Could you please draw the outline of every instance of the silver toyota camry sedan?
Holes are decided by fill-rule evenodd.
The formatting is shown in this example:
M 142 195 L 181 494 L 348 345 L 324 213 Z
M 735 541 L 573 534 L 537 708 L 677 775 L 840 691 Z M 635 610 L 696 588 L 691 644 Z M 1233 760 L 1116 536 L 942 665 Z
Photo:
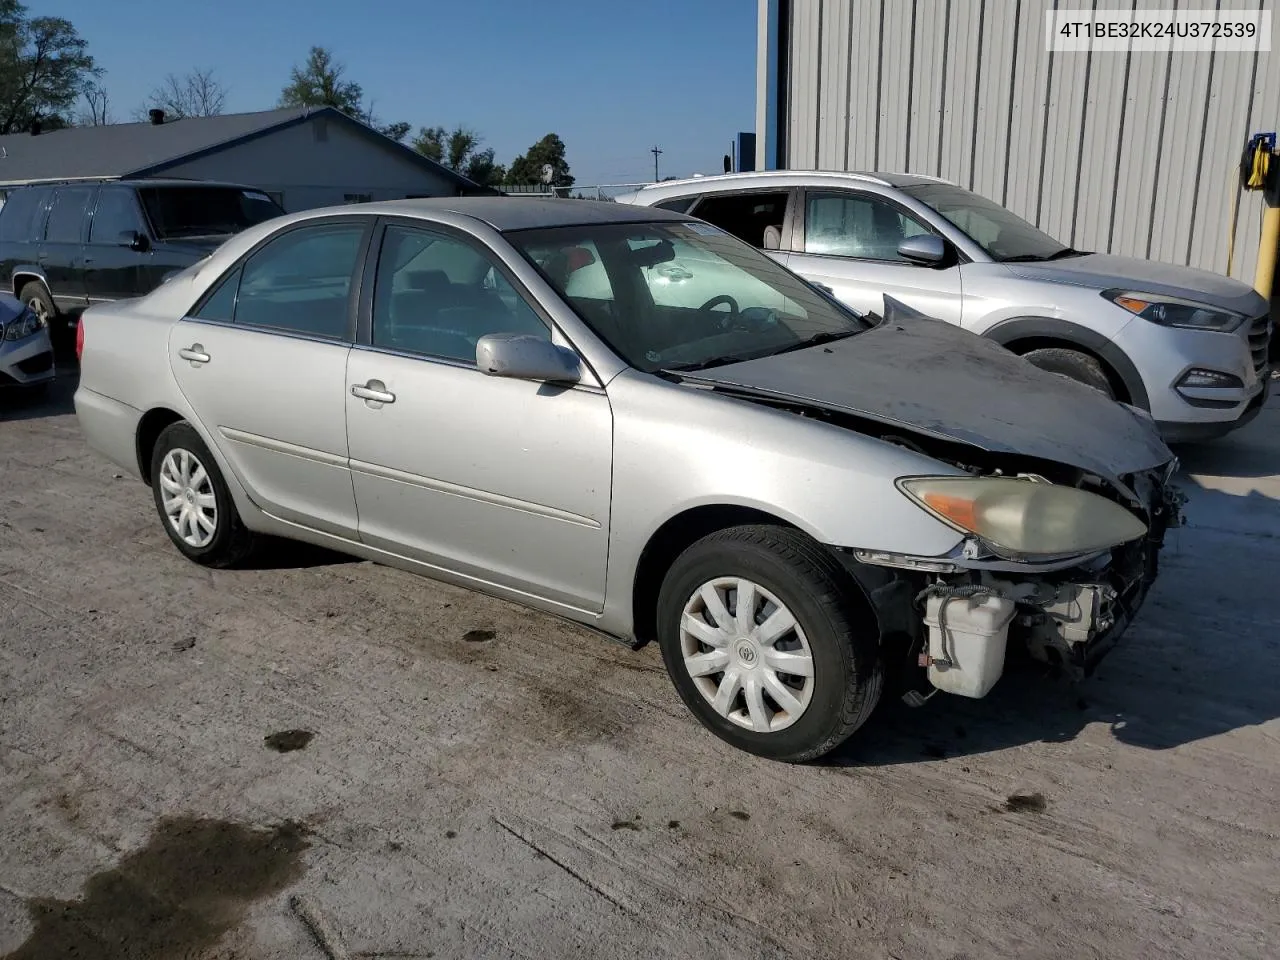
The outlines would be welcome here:
M 811 760 L 836 746 L 863 723 L 885 691 L 919 704 L 938 691 L 981 698 L 999 678 L 1012 645 L 1075 675 L 1085 674 L 1131 622 L 1153 581 L 1164 530 L 1180 520 L 1172 458 L 1147 415 L 886 298 L 884 311 L 859 315 L 719 228 L 665 210 L 587 201 L 496 197 L 402 201 L 296 213 L 247 230 L 141 299 L 93 307 L 82 317 L 77 415 L 91 445 L 151 487 L 161 524 L 178 550 L 196 563 L 225 568 L 245 559 L 263 534 L 295 538 L 501 596 L 590 626 L 637 646 L 656 639 L 680 697 L 709 730 L 744 750 L 785 761 Z

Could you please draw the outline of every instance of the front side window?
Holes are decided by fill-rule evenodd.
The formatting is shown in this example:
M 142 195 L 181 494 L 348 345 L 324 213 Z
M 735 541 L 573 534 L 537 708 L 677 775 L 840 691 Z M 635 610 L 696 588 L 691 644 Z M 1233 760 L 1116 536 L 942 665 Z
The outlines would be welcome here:
M 379 257 L 374 293 L 372 324 L 372 345 L 389 349 L 474 364 L 478 339 L 488 334 L 513 333 L 550 338 L 550 330 L 508 281 L 488 251 L 448 235 L 394 224 L 387 227 Z
M 142 226 L 131 191 L 121 188 L 102 188 L 90 228 L 90 242 L 98 244 L 116 244 L 121 242 L 123 235 L 141 231 Z
M 82 241 L 84 224 L 88 206 L 93 194 L 92 188 L 83 187 L 57 188 L 47 223 L 45 237 L 46 241 L 60 243 L 78 243 Z
M 156 236 L 159 240 L 230 235 L 285 213 L 265 192 L 231 187 L 181 186 L 140 188 L 138 193 Z
M 761 357 L 853 335 L 868 327 L 857 315 L 824 296 L 770 258 L 716 228 L 696 221 L 577 226 L 510 232 L 508 238 L 544 276 L 578 315 L 628 364 L 645 372 L 692 370 Z
M 1078 253 L 993 201 L 965 189 L 949 184 L 934 184 L 930 183 L 904 188 L 904 192 L 930 207 L 967 235 L 996 261 L 1020 261 L 1035 262 L 1071 256 Z
M 805 253 L 841 256 L 873 260 L 908 262 L 898 254 L 898 246 L 907 238 L 930 232 L 927 228 L 888 201 L 869 195 L 838 193 L 810 193 L 806 198 L 804 248 Z
M 714 225 L 757 248 L 777 246 L 765 243 L 766 230 L 772 229 L 780 232 L 784 222 L 789 194 L 785 192 L 759 192 L 743 194 L 721 194 L 704 197 L 690 213 Z
M 286 231 L 257 251 L 209 297 L 197 315 L 209 319 L 233 320 L 237 325 L 268 328 L 333 339 L 349 337 L 350 295 L 362 249 L 366 225 L 362 222 L 317 225 Z

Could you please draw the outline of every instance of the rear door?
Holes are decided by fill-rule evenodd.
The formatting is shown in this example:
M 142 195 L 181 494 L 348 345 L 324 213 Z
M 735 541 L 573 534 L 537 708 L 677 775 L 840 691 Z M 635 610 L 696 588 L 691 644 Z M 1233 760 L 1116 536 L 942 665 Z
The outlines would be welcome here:
M 144 292 L 142 279 L 152 256 L 151 251 L 134 250 L 130 241 L 134 235 L 147 233 L 133 189 L 121 186 L 104 185 L 100 190 L 91 221 L 84 255 L 86 296 L 89 303 L 122 299 L 137 296 Z
M 89 210 L 97 190 L 97 186 L 61 186 L 55 188 L 38 255 L 38 261 L 44 272 L 56 306 L 63 312 L 77 313 L 87 305 L 83 257 Z
M 369 217 L 336 217 L 305 222 L 275 235 L 252 252 L 220 281 L 191 315 L 174 325 L 170 338 L 170 361 L 177 381 L 207 436 L 216 444 L 253 500 L 269 514 L 290 522 L 355 540 L 356 510 L 349 466 L 345 415 L 347 358 L 351 349 L 360 264 L 364 256 L 372 221 Z
M 888 197 L 860 191 L 838 190 L 808 190 L 803 195 L 791 240 L 790 268 L 810 281 L 829 287 L 835 297 L 860 312 L 883 313 L 886 293 L 932 317 L 960 325 L 962 318 L 962 289 L 960 267 L 955 260 L 941 267 L 919 266 L 900 257 L 897 246 L 907 237 L 936 232 Z

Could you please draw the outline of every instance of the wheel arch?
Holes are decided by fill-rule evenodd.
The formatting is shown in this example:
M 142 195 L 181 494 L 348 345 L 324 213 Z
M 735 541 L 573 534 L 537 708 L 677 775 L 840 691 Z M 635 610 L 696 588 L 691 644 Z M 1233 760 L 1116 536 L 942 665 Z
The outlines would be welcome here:
M 636 649 L 657 639 L 657 600 L 666 574 L 678 556 L 691 545 L 706 536 L 720 530 L 743 525 L 771 525 L 792 530 L 807 536 L 811 535 L 794 523 L 762 509 L 741 505 L 721 503 L 694 506 L 667 519 L 649 538 L 639 556 L 634 575 L 631 598 L 632 634 Z M 874 617 L 874 609 L 864 587 L 850 574 L 850 598 L 865 607 L 865 613 Z
M 187 420 L 184 416 L 174 410 L 164 407 L 157 407 L 149 410 L 140 418 L 136 434 L 136 453 L 139 472 L 144 482 L 150 486 L 152 482 L 151 473 L 152 455 L 160 435 L 164 429 L 174 423 Z
M 52 297 L 47 278 L 41 269 L 33 266 L 22 265 L 15 268 L 12 274 L 10 286 L 15 297 L 17 297 L 24 286 L 32 282 L 37 282 L 43 287 L 46 294 Z
M 1127 355 L 1110 340 L 1101 334 L 1067 320 L 1049 317 L 1027 316 L 1004 320 L 983 335 L 1017 354 L 1023 355 L 1035 349 L 1052 348 L 1073 349 L 1091 356 L 1101 364 L 1110 381 L 1118 399 L 1146 410 L 1150 409 L 1148 395 L 1140 373 Z

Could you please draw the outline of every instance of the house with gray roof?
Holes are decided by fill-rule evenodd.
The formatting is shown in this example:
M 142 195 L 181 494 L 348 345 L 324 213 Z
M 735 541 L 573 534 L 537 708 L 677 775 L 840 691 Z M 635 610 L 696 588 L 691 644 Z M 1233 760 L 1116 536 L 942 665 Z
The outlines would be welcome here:
M 332 107 L 296 108 L 195 118 L 166 119 L 161 111 L 152 111 L 150 122 L 81 127 L 0 136 L 0 193 L 34 182 L 161 177 L 225 181 L 256 187 L 273 196 L 288 212 L 359 201 L 494 193 Z

